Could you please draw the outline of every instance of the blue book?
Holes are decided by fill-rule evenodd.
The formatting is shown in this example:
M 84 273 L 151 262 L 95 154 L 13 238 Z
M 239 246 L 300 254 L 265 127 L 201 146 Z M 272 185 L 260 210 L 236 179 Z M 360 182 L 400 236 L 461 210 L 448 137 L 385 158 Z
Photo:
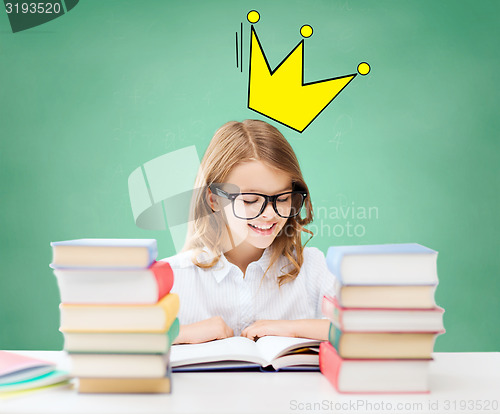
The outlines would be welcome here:
M 416 243 L 407 243 L 403 244 L 362 245 L 354 246 L 333 246 L 328 249 L 326 259 L 329 270 L 334 274 L 341 285 L 368 285 L 372 286 L 389 285 L 434 285 L 438 284 L 437 267 L 437 252 L 431 249 Z
M 54 242 L 51 243 L 53 253 L 52 268 L 71 268 L 116 269 L 138 269 L 147 268 L 153 264 L 157 256 L 157 243 L 155 239 L 99 239 L 82 239 Z

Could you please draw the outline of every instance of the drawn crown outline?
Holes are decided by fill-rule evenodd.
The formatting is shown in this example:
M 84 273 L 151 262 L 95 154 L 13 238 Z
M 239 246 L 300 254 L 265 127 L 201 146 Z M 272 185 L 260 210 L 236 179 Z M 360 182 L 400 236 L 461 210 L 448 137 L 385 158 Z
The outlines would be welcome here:
M 267 59 L 253 24 L 251 26 L 250 54 L 249 65 L 248 98 L 248 108 L 289 127 L 299 132 L 303 132 L 314 120 L 357 75 L 357 73 L 313 82 L 304 83 L 304 39 L 272 70 Z M 369 65 L 363 61 L 358 67 L 358 72 L 362 65 L 366 65 L 365 73 L 360 71 L 359 73 L 364 75 L 369 72 Z

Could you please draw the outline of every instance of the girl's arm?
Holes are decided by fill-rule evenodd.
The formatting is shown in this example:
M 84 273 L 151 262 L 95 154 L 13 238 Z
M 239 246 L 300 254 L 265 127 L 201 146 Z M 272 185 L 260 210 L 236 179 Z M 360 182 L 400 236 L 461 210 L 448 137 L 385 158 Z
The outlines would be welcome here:
M 330 323 L 329 319 L 301 319 L 299 320 L 259 320 L 250 325 L 242 331 L 241 337 L 242 336 L 255 340 L 263 336 L 272 335 L 294 337 L 302 337 L 324 341 L 328 340 L 328 336 Z
M 219 317 L 214 317 L 191 324 L 181 325 L 179 334 L 173 343 L 174 344 L 198 343 L 211 341 L 217 339 L 221 339 L 234 336 L 233 330 L 226 324 L 222 317 L 218 316 Z

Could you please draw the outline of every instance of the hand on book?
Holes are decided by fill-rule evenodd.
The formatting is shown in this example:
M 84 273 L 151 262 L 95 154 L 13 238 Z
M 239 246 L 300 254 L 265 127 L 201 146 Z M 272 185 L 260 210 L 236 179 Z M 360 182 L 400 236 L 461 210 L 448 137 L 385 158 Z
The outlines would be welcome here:
M 300 320 L 259 320 L 250 325 L 242 331 L 241 335 L 255 341 L 261 337 L 270 335 L 274 336 L 297 337 L 307 338 L 321 340 L 328 340 L 329 320 L 323 319 L 302 319 Z
M 284 336 L 291 337 L 296 336 L 293 327 L 293 321 L 287 320 L 258 320 L 246 328 L 242 331 L 241 336 L 246 337 L 255 341 L 261 337 L 270 335 L 277 336 Z
M 234 336 L 233 330 L 227 325 L 222 317 L 218 316 L 190 324 L 181 325 L 179 334 L 174 343 L 175 344 L 189 344 L 206 342 L 218 339 L 222 339 Z

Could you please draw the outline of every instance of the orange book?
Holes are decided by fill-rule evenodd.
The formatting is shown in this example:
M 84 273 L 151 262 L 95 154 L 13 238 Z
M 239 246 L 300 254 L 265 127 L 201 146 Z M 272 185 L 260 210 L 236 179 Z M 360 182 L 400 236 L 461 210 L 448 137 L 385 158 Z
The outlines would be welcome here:
M 143 393 L 171 393 L 171 380 L 170 375 L 166 376 L 161 378 L 79 378 L 78 383 L 78 392 L 81 393 Z

